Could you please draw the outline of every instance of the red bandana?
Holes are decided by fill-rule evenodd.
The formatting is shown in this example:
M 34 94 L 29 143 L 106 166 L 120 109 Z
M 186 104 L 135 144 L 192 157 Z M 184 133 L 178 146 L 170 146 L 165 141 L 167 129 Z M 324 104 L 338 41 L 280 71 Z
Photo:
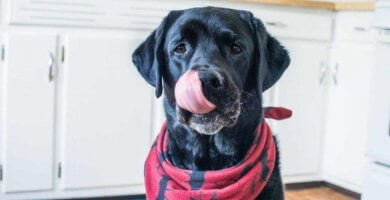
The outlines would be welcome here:
M 211 200 L 219 199 L 224 200 L 229 199 L 233 200 L 250 199 L 254 199 L 260 194 L 267 182 L 274 168 L 276 153 L 276 149 L 271 131 L 265 120 L 257 129 L 256 136 L 254 141 L 243 161 L 236 165 L 225 169 L 209 171 L 195 171 L 178 168 L 171 163 L 167 152 L 168 144 L 168 140 L 165 122 L 147 158 L 145 165 L 145 176 L 146 196 L 148 200 L 162 200 L 166 199 L 171 200 L 190 200 L 194 199 Z M 265 118 L 282 119 L 287 118 L 291 116 L 291 111 L 283 108 L 264 108 Z

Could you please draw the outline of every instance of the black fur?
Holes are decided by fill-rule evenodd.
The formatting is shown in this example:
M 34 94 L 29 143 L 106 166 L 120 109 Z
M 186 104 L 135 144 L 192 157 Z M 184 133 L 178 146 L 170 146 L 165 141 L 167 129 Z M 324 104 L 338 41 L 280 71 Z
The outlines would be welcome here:
M 253 139 L 256 128 L 263 121 L 262 98 L 262 92 L 271 87 L 280 77 L 289 64 L 290 60 L 287 52 L 276 39 L 269 35 L 260 20 L 253 17 L 251 12 L 211 7 L 206 7 L 171 12 L 163 21 L 159 27 L 139 46 L 133 54 L 133 61 L 138 70 L 148 83 L 156 87 L 156 96 L 160 97 L 164 88 L 164 107 L 168 124 L 169 140 L 169 154 L 172 161 L 177 167 L 196 170 L 213 170 L 225 168 L 238 164 L 244 157 Z M 198 70 L 201 77 L 205 96 L 217 106 L 216 110 L 209 114 L 202 116 L 189 113 L 177 107 L 175 102 L 174 91 L 175 83 L 189 68 Z M 263 191 L 257 199 L 278 200 L 283 198 L 283 191 L 278 162 L 269 181 Z M 209 120 L 224 116 L 228 125 L 224 126 L 215 134 L 209 135 L 201 134 L 185 121 L 190 119 L 198 125 L 208 122 L 210 126 L 218 126 L 218 122 L 209 122 Z M 226 85 L 221 89 L 215 89 L 207 83 L 209 73 L 218 73 L 225 79 Z M 175 51 L 178 44 L 183 44 L 186 48 L 185 54 L 178 55 Z M 238 45 L 241 49 L 241 53 L 235 53 L 231 50 L 234 45 Z M 233 111 L 239 114 L 237 118 L 232 116 Z

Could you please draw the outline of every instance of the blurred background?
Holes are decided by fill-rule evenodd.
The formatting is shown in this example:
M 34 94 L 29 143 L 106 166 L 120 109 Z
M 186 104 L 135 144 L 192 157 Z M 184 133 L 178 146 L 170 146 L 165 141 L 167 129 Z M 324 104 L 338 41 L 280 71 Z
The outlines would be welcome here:
M 280 141 L 282 174 L 286 189 L 287 200 L 342 200 L 347 199 L 382 200 L 390 199 L 390 93 L 390 1 L 350 0 L 211 0 L 188 1 L 184 0 L 144 1 L 120 0 L 0 0 L 0 199 L 144 199 L 143 165 L 150 146 L 164 119 L 160 100 L 155 100 L 153 89 L 141 77 L 131 63 L 131 53 L 159 23 L 170 10 L 211 5 L 252 11 L 254 15 L 262 20 L 268 31 L 278 39 L 289 50 L 292 62 L 280 81 L 265 94 L 265 105 L 286 106 L 294 111 L 292 119 L 270 124 Z

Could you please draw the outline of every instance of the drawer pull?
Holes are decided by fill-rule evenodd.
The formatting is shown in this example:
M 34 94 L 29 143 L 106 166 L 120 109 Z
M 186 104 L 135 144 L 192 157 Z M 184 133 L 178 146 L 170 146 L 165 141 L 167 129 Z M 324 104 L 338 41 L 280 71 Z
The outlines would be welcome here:
M 322 62 L 321 60 L 320 69 L 319 85 L 320 83 L 321 85 L 324 81 L 326 76 L 326 70 L 327 72 L 326 67 L 323 60 Z
M 334 67 L 332 75 L 333 81 L 336 86 L 338 85 L 338 77 L 339 63 L 336 63 L 335 67 Z
M 278 28 L 285 28 L 288 26 L 284 23 L 280 22 L 266 22 L 266 25 Z
M 360 32 L 366 32 L 370 30 L 369 28 L 363 27 L 354 27 L 354 30 Z
M 48 61 L 49 69 L 49 76 L 48 74 L 49 82 L 51 82 L 54 78 L 53 68 L 54 66 L 54 58 L 55 60 L 54 56 L 52 52 L 50 52 L 49 55 L 49 63 Z

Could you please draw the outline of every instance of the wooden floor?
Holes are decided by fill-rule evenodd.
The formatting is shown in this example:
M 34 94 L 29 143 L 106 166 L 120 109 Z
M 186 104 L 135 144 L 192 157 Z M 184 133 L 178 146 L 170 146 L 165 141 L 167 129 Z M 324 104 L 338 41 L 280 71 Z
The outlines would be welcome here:
M 285 200 L 357 200 L 359 199 L 355 198 L 345 195 L 327 187 L 314 187 L 316 188 L 299 189 L 287 190 L 285 194 Z M 144 195 L 141 195 L 137 196 L 133 196 L 111 197 L 93 198 L 81 199 L 71 199 L 74 200 L 145 200 L 145 196 Z
M 357 200 L 357 198 L 352 197 L 345 195 L 327 187 L 317 187 L 315 188 L 301 189 L 287 190 L 286 192 L 286 196 L 285 200 Z

